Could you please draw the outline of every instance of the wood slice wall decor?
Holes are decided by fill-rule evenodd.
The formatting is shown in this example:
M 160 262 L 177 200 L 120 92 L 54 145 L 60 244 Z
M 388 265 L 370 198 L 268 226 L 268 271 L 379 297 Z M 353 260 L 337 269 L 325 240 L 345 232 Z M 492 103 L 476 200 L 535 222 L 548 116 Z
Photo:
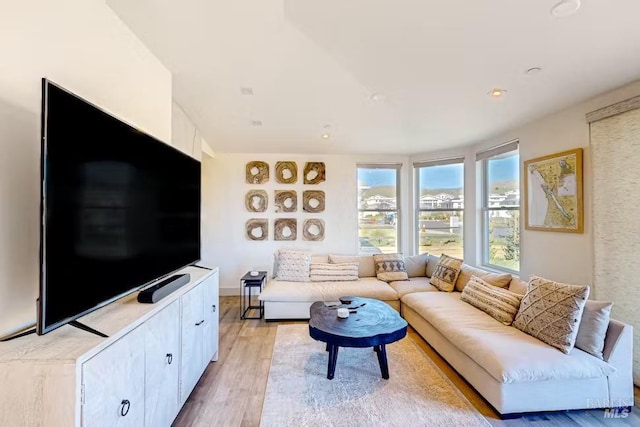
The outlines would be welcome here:
M 268 219 L 258 218 L 254 218 L 250 219 L 246 222 L 246 234 L 249 239 L 258 241 L 261 240 L 268 240 Z
M 274 240 L 286 241 L 297 240 L 297 220 L 294 218 L 279 218 L 274 221 Z
M 324 191 L 318 190 L 307 190 L 303 192 L 303 211 L 310 213 L 317 213 L 325 211 L 325 195 Z
M 320 241 L 324 240 L 325 230 L 325 222 L 321 219 L 314 218 L 312 219 L 306 219 L 303 223 L 303 240 L 312 241 Z
M 297 166 L 295 162 L 291 161 L 277 161 L 275 169 L 275 175 L 277 183 L 288 184 L 292 184 L 297 182 Z
M 269 167 L 268 163 L 261 161 L 251 161 L 246 164 L 246 170 L 245 174 L 246 178 L 246 183 L 253 184 L 261 184 L 265 183 L 269 181 Z
M 303 180 L 304 184 L 318 184 L 325 181 L 325 166 L 324 162 L 307 162 L 305 163 Z
M 268 205 L 268 193 L 264 190 L 251 190 L 246 193 L 245 198 L 245 206 L 248 212 L 266 212 Z
M 275 210 L 277 213 L 284 212 L 297 212 L 297 195 L 296 191 L 292 190 L 275 190 Z

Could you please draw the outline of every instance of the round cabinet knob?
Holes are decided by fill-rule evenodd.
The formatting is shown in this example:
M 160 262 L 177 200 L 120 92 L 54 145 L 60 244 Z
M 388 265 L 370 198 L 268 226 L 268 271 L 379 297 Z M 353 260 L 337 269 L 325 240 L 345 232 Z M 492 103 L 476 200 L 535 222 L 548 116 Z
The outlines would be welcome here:
M 170 366 L 171 365 L 173 358 L 173 357 L 172 353 L 168 353 L 166 354 L 167 362 Z
M 126 399 L 125 399 L 121 401 L 120 414 L 123 417 L 127 415 L 130 409 L 130 401 Z

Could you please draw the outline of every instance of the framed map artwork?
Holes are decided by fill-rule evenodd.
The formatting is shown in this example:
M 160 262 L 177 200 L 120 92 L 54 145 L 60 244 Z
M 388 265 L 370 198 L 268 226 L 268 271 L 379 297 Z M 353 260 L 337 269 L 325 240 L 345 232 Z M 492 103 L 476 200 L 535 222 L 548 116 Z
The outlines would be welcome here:
M 583 233 L 583 194 L 582 171 L 582 148 L 571 150 L 530 160 L 524 162 L 525 218 L 525 229 L 530 230 L 550 231 L 579 233 Z

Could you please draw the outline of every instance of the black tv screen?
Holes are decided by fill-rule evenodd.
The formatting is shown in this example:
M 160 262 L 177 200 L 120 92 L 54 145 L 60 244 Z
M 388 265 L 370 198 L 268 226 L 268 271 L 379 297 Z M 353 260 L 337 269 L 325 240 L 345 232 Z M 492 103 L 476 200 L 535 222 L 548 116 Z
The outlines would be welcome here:
M 200 243 L 201 173 L 200 162 L 109 114 L 47 79 L 42 80 L 42 97 L 41 266 L 37 334 L 44 334 L 73 320 L 200 260 Z

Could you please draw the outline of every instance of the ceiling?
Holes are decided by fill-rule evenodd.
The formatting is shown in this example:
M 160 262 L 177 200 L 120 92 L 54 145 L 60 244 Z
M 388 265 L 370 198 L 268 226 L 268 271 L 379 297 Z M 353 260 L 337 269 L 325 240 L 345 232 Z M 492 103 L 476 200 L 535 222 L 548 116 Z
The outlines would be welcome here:
M 640 0 L 583 0 L 578 13 L 558 19 L 549 12 L 557 0 L 320 0 L 107 0 L 108 4 L 173 74 L 173 97 L 195 123 L 214 152 L 289 153 L 354 153 L 413 154 L 476 143 L 532 120 L 640 78 Z M 500 99 L 491 98 L 487 93 L 494 87 L 508 90 Z M 532 76 L 525 71 L 538 66 L 543 70 Z M 253 95 L 241 93 L 249 87 Z

